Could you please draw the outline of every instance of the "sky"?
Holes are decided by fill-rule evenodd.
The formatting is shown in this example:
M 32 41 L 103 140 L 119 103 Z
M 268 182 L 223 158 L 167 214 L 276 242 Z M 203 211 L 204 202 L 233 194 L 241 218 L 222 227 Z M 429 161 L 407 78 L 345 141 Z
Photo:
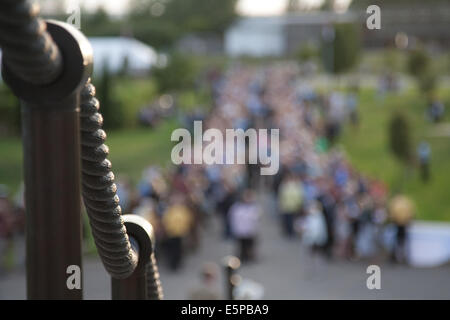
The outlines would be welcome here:
M 272 15 L 281 14 L 284 10 L 288 0 L 239 0 L 237 9 L 240 14 L 247 15 Z M 122 14 L 126 11 L 128 0 L 113 0 L 115 1 L 107 0 L 66 0 L 66 3 L 70 4 L 71 3 L 82 2 L 85 7 L 89 9 L 94 9 L 102 5 L 105 8 L 112 14 Z M 322 4 L 323 0 L 301 0 L 304 4 L 313 6 Z M 351 0 L 339 0 L 339 2 L 345 3 L 349 3 Z

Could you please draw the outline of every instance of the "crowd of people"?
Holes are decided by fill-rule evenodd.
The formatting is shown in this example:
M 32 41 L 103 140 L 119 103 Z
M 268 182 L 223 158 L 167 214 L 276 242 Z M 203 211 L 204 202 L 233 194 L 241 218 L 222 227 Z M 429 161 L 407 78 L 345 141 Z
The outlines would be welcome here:
M 236 65 L 212 82 L 214 105 L 211 112 L 186 115 L 184 122 L 188 128 L 194 120 L 202 120 L 204 128 L 215 128 L 220 130 L 253 128 L 280 129 L 279 150 L 269 148 L 270 152 L 279 152 L 280 166 L 278 173 L 273 176 L 260 176 L 260 164 L 209 165 L 203 164 L 178 165 L 166 171 L 153 166 L 146 170 L 138 187 L 138 194 L 131 202 L 128 188 L 119 188 L 121 202 L 127 211 L 143 215 L 151 221 L 158 237 L 159 254 L 174 271 L 181 266 L 185 253 L 196 249 L 201 239 L 201 226 L 206 224 L 213 215 L 219 216 L 222 224 L 224 239 L 233 239 L 236 243 L 236 254 L 245 262 L 255 260 L 260 217 L 268 211 L 279 220 L 280 231 L 289 239 L 298 238 L 315 253 L 322 254 L 328 258 L 339 257 L 349 259 L 374 257 L 387 248 L 393 259 L 400 261 L 405 259 L 404 240 L 407 234 L 395 230 L 405 230 L 413 216 L 413 208 L 398 206 L 391 210 L 387 203 L 388 193 L 387 187 L 380 181 L 363 175 L 352 166 L 337 143 L 344 125 L 357 125 L 358 113 L 358 103 L 355 89 L 345 93 L 337 91 L 323 93 L 303 82 L 294 65 L 285 63 L 264 68 Z M 274 206 L 267 208 L 260 204 L 263 196 L 273 200 Z M 258 139 L 258 146 L 266 146 L 271 142 Z M 393 216 L 402 214 L 409 217 L 396 220 Z
M 207 226 L 214 214 L 220 218 L 224 238 L 236 241 L 236 253 L 244 264 L 257 259 L 257 243 L 260 219 L 264 214 L 275 218 L 273 227 L 278 227 L 287 240 L 300 238 L 313 254 L 319 254 L 330 259 L 338 257 L 349 259 L 375 257 L 387 248 L 395 261 L 406 261 L 405 241 L 408 227 L 415 209 L 408 199 L 397 197 L 396 202 L 388 206 L 388 189 L 381 181 L 363 175 L 349 162 L 343 149 L 339 147 L 338 140 L 344 126 L 358 124 L 358 104 L 356 88 L 347 92 L 335 91 L 321 91 L 311 86 L 299 75 L 296 64 L 280 63 L 264 67 L 235 65 L 211 81 L 214 105 L 209 112 L 198 112 L 185 116 L 184 122 L 188 128 L 195 120 L 202 120 L 204 128 L 227 129 L 279 129 L 279 150 L 270 145 L 270 140 L 257 139 L 258 147 L 268 147 L 269 152 L 279 152 L 280 165 L 277 174 L 272 176 L 260 176 L 261 164 L 208 165 L 204 164 L 174 165 L 164 169 L 154 166 L 145 169 L 136 189 L 126 178 L 118 179 L 118 195 L 124 212 L 139 214 L 151 222 L 155 231 L 158 259 L 164 261 L 174 271 L 182 267 L 186 253 L 195 251 L 200 246 L 202 226 Z M 273 206 L 262 205 L 263 197 L 272 201 Z M 237 152 L 249 152 L 245 148 Z

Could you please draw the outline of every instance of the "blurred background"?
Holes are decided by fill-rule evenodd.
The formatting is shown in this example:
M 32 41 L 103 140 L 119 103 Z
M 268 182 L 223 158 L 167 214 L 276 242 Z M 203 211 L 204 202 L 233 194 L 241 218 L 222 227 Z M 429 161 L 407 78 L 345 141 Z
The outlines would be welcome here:
M 232 254 L 241 260 L 234 281 L 236 298 L 301 299 L 450 298 L 450 196 L 450 117 L 447 109 L 450 104 L 450 1 L 446 0 L 352 0 L 190 0 L 40 1 L 44 17 L 75 23 L 78 12 L 81 31 L 88 36 L 95 52 L 93 80 L 101 106 L 110 154 L 124 212 L 142 215 L 152 223 L 157 234 L 157 255 L 166 299 L 226 298 L 224 258 Z M 0 299 L 25 299 L 25 271 L 23 177 L 19 102 L 4 83 L 0 81 Z M 171 161 L 171 132 L 180 127 L 192 130 L 194 120 L 202 120 L 205 128 L 280 128 L 280 170 L 276 176 L 260 176 L 260 165 L 173 165 Z M 84 295 L 90 299 L 109 299 L 110 283 L 98 257 L 84 212 Z M 381 266 L 381 290 L 369 290 L 366 285 L 368 265 Z M 366 24 L 369 4 L 381 7 L 381 29 L 369 30 Z

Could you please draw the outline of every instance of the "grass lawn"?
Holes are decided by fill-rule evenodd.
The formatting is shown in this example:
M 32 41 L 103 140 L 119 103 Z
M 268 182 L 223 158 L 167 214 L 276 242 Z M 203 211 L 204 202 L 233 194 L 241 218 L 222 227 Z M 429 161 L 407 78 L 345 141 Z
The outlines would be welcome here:
M 412 90 L 396 95 L 388 95 L 384 100 L 376 98 L 374 90 L 365 89 L 360 94 L 360 128 L 354 128 L 347 126 L 344 131 L 341 142 L 344 148 L 348 153 L 352 163 L 362 172 L 385 181 L 392 191 L 401 187 L 403 181 L 403 191 L 412 197 L 416 203 L 418 210 L 417 214 L 419 219 L 434 220 L 450 220 L 450 198 L 449 194 L 450 182 L 450 137 L 430 137 L 429 133 L 433 126 L 424 117 L 426 102 L 417 90 Z M 429 141 L 432 150 L 431 173 L 431 180 L 425 185 L 420 179 L 418 168 L 407 171 L 402 167 L 389 151 L 388 132 L 389 121 L 396 109 L 402 110 L 407 115 L 411 128 L 415 148 L 421 140 Z M 447 108 L 450 103 L 450 90 L 441 90 L 438 95 L 443 98 Z M 449 122 L 448 109 L 445 122 Z

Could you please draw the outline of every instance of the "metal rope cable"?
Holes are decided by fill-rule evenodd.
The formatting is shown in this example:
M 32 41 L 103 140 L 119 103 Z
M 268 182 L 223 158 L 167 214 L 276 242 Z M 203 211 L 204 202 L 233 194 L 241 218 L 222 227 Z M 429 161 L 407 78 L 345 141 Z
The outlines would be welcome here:
M 147 295 L 149 300 L 163 300 L 163 291 L 160 279 L 160 277 L 155 256 L 154 252 L 150 258 L 150 262 L 148 263 L 146 268 L 147 284 Z
M 60 75 L 62 68 L 62 57 L 58 48 L 46 30 L 46 23 L 38 17 L 39 11 L 39 7 L 35 2 L 24 0 L 0 0 L 0 44 L 2 51 L 4 61 L 13 72 L 24 80 L 37 85 L 44 85 L 53 82 Z
M 116 194 L 117 188 L 114 182 L 114 175 L 111 169 L 111 164 L 107 158 L 108 148 L 105 144 L 106 134 L 101 128 L 104 120 L 99 112 L 100 104 L 95 95 L 95 87 L 89 80 L 82 90 L 80 103 L 82 160 L 82 194 L 97 248 L 107 271 L 115 278 L 126 278 L 133 272 L 138 262 L 138 258 L 131 247 L 121 215 L 121 209 L 118 196 Z M 153 252 L 146 267 L 147 289 L 147 298 L 151 300 L 160 300 L 164 298 L 155 256 Z
M 116 194 L 117 188 L 114 182 L 114 175 L 111 169 L 111 163 L 107 158 L 109 151 L 105 144 L 106 134 L 102 129 L 103 119 L 98 111 L 100 106 L 99 102 L 95 97 L 95 88 L 89 81 L 82 90 L 81 95 L 80 112 L 82 172 L 82 193 L 86 210 L 88 214 L 95 242 L 100 256 L 106 269 L 112 277 L 120 279 L 128 277 L 135 269 L 138 261 L 138 257 L 131 247 L 121 215 L 121 209 L 118 196 Z

